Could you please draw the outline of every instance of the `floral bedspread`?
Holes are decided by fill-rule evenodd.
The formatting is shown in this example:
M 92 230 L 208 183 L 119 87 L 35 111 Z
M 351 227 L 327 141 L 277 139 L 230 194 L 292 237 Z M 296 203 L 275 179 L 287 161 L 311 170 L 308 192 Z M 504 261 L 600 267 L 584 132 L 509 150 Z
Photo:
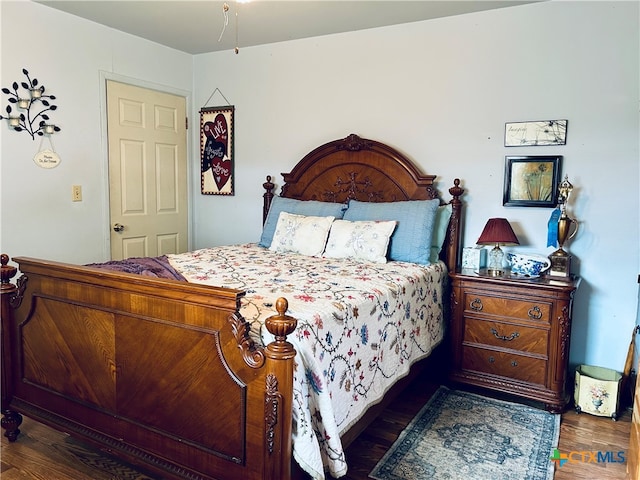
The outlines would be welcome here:
M 369 405 L 378 402 L 395 381 L 408 373 L 411 364 L 428 355 L 443 338 L 444 332 L 442 297 L 447 275 L 444 263 L 426 266 L 402 262 L 379 264 L 277 253 L 253 244 L 202 249 L 187 253 L 167 256 L 171 265 L 190 282 L 246 290 L 240 314 L 252 324 L 252 334 L 260 337 L 264 345 L 273 340 L 269 332 L 261 327 L 265 318 L 276 313 L 275 301 L 282 296 L 288 299 L 288 314 L 298 319 L 297 329 L 288 339 L 296 347 L 297 357 L 294 378 L 293 455 L 302 468 L 315 479 L 325 479 L 325 470 L 337 478 L 346 474 L 347 462 L 339 436 L 361 417 Z

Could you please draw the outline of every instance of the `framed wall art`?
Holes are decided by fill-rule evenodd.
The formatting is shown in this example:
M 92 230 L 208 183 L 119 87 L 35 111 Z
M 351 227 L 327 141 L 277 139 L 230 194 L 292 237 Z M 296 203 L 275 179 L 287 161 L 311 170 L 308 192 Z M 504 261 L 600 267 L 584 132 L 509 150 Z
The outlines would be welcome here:
M 506 156 L 503 202 L 503 206 L 544 207 L 555 207 L 557 202 L 557 189 L 560 175 L 562 156 Z
M 505 147 L 520 146 L 533 146 L 566 145 L 567 128 L 568 120 L 547 120 L 543 121 L 537 121 L 505 123 Z
M 200 110 L 200 148 L 201 170 L 201 193 L 208 195 L 234 195 L 234 106 L 225 106 L 223 107 L 205 107 Z

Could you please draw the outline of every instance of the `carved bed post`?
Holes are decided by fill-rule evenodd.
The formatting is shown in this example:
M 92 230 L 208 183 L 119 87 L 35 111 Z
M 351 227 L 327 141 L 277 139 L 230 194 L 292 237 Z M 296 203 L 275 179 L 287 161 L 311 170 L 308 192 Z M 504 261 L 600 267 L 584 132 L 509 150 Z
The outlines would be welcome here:
M 19 290 L 10 280 L 17 274 L 17 268 L 8 265 L 9 259 L 8 255 L 2 254 L 0 257 L 0 277 L 1 281 L 0 286 L 1 317 L 0 342 L 2 346 L 1 385 L 2 390 L 1 395 L 1 404 L 0 406 L 2 414 L 1 425 L 5 431 L 5 435 L 11 443 L 16 440 L 20 432 L 19 427 L 22 422 L 22 416 L 9 408 L 13 393 L 11 351 L 10 344 L 11 340 L 10 333 L 10 326 L 13 321 L 13 309 L 11 300 Z
M 454 186 L 448 189 L 453 198 L 450 202 L 452 206 L 452 213 L 448 228 L 447 235 L 448 241 L 445 242 L 447 250 L 447 266 L 449 272 L 456 272 L 459 262 L 462 237 L 461 225 L 462 209 L 462 202 L 460 198 L 464 192 L 464 189 L 460 187 L 460 181 L 457 177 L 454 181 Z
M 274 196 L 273 191 L 275 187 L 275 184 L 271 182 L 272 176 L 268 175 L 264 184 L 263 182 L 263 188 L 267 191 L 263 195 L 263 224 L 265 223 L 270 206 Z
M 287 480 L 291 478 L 292 451 L 293 382 L 293 364 L 296 353 L 292 344 L 287 341 L 286 337 L 294 331 L 297 325 L 297 319 L 286 315 L 288 304 L 287 299 L 280 297 L 276 302 L 276 309 L 278 314 L 270 317 L 265 320 L 266 329 L 275 337 L 275 341 L 268 344 L 265 348 L 265 354 L 268 360 L 266 382 L 265 405 L 265 425 L 266 443 L 264 480 Z

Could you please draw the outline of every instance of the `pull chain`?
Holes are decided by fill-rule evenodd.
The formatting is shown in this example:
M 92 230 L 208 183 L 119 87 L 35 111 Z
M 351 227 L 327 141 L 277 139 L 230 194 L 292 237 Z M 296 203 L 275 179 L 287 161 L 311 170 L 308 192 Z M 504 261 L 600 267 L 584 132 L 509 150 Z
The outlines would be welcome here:
M 228 17 L 229 5 L 225 2 L 223 5 L 223 15 L 224 19 L 223 28 L 219 37 L 218 41 L 219 43 L 222 39 L 224 33 L 228 24 Z

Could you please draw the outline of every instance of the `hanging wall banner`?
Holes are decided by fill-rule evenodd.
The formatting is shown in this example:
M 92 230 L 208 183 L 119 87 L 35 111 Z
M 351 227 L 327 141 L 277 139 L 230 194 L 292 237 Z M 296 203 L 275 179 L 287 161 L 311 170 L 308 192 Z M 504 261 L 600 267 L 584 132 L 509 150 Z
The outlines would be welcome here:
M 201 178 L 201 193 L 209 195 L 234 195 L 234 189 L 234 106 L 225 106 L 223 107 L 207 107 L 200 110 L 201 120 L 200 124 Z

